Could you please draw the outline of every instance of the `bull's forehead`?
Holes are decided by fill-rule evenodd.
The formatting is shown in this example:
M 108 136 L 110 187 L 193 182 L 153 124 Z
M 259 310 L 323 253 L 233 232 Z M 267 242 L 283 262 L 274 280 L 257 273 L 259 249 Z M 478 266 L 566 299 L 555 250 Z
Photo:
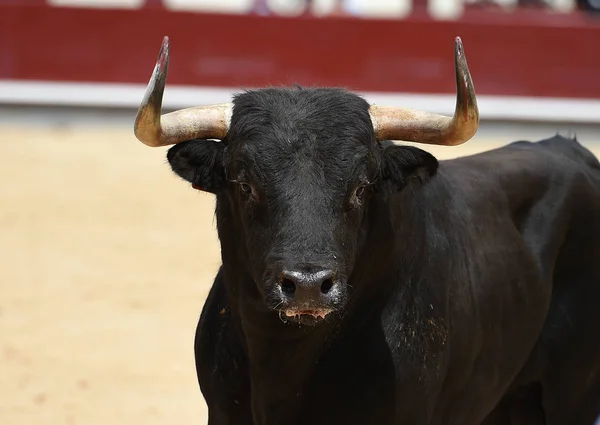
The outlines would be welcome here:
M 229 135 L 230 152 L 234 159 L 264 164 L 265 166 L 292 161 L 306 167 L 317 167 L 324 164 L 333 163 L 352 167 L 353 162 L 365 158 L 375 145 L 375 137 L 368 111 L 369 104 L 357 95 L 338 89 L 273 88 L 247 92 L 236 96 L 234 100 L 234 108 Z
M 338 89 L 272 88 L 246 92 L 235 96 L 230 132 L 231 139 L 256 139 L 256 135 L 269 135 L 290 143 L 317 140 L 353 139 L 367 143 L 375 138 L 369 114 L 369 104 L 362 98 L 352 93 Z

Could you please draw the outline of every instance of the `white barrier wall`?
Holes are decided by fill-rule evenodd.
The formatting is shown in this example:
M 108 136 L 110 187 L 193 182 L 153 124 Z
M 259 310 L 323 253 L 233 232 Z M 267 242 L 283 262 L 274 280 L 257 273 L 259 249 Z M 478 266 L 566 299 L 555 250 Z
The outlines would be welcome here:
M 308 6 L 311 12 L 317 15 L 326 15 L 335 11 L 338 6 L 346 13 L 353 15 L 374 18 L 403 18 L 411 12 L 413 3 L 411 0 L 314 0 L 308 1 L 302 0 L 161 0 L 162 4 L 170 10 L 189 11 L 199 11 L 223 13 L 248 13 L 260 4 L 268 6 L 272 13 L 282 15 L 297 15 L 303 13 Z M 47 0 L 48 4 L 59 6 L 89 7 L 104 8 L 139 8 L 145 4 L 145 0 Z M 452 19 L 460 16 L 464 8 L 464 4 L 476 3 L 482 0 L 428 0 L 428 10 L 432 17 L 443 19 Z M 548 6 L 558 12 L 571 12 L 575 7 L 575 0 L 544 0 Z M 493 3 L 509 9 L 514 8 L 517 4 L 517 0 L 489 0 Z M 600 0 L 589 0 L 599 2 L 600 8 Z

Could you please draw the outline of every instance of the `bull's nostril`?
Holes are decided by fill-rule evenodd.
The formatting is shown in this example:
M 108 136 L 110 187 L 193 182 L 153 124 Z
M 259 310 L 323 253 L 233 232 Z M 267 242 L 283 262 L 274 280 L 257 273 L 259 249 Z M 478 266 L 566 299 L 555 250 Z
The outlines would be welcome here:
M 296 286 L 294 282 L 291 280 L 287 278 L 283 278 L 280 283 L 282 291 L 285 295 L 289 296 L 293 296 L 296 290 Z
M 333 282 L 332 279 L 327 279 L 322 283 L 321 288 L 321 290 L 322 294 L 326 294 L 330 291 L 333 286 Z

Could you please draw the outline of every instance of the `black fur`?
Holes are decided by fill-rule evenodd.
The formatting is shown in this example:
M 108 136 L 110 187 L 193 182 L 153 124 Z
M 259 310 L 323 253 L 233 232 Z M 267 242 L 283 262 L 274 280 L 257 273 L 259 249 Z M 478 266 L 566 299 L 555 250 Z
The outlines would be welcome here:
M 223 165 L 225 147 L 222 143 L 211 141 L 198 141 L 194 140 L 179 144 L 169 150 L 167 154 L 167 158 L 174 172 L 189 182 L 198 189 L 214 193 L 225 185 L 225 177 Z
M 229 134 L 223 142 L 191 141 L 172 147 L 167 156 L 174 171 L 196 187 L 217 194 L 217 225 L 223 261 L 198 323 L 195 346 L 198 379 L 209 408 L 209 425 L 237 424 L 284 425 L 305 424 L 520 425 L 590 425 L 600 410 L 600 312 L 590 300 L 600 300 L 600 168 L 595 157 L 575 141 L 559 136 L 537 143 L 521 142 L 486 153 L 439 163 L 433 156 L 417 148 L 376 142 L 368 112 L 368 104 L 356 95 L 337 89 L 271 88 L 237 95 Z M 339 292 L 322 306 L 335 310 L 321 323 L 290 322 L 280 315 L 287 302 L 276 289 L 283 269 L 319 267 L 334 269 Z

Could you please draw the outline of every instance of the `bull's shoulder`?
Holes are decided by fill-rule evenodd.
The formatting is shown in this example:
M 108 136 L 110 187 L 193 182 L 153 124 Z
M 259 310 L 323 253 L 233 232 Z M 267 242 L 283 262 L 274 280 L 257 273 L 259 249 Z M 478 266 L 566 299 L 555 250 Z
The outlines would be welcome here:
M 516 142 L 498 149 L 448 162 L 442 172 L 454 198 L 463 202 L 454 211 L 455 217 L 469 216 L 469 223 L 479 225 L 485 229 L 491 239 L 497 238 L 510 227 L 516 229 L 524 243 L 537 260 L 544 276 L 549 275 L 553 258 L 557 255 L 567 235 L 579 231 L 581 225 L 593 230 L 600 227 L 600 185 L 600 165 L 595 157 L 575 140 L 557 136 L 538 142 Z

